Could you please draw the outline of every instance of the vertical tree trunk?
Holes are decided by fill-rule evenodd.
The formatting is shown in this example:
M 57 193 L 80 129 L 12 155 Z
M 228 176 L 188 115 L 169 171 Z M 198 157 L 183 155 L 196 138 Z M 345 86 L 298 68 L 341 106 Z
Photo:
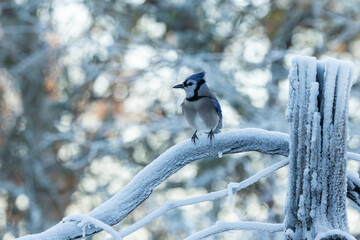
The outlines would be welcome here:
M 289 99 L 287 117 L 291 126 L 290 143 L 290 160 L 289 181 L 285 213 L 286 239 L 300 240 L 321 239 L 354 239 L 349 233 L 346 209 L 346 173 L 347 159 L 345 155 L 346 151 L 347 121 L 349 94 L 353 72 L 353 65 L 347 62 L 332 60 L 322 62 L 310 57 L 295 57 L 292 62 L 292 68 L 289 75 L 290 84 Z

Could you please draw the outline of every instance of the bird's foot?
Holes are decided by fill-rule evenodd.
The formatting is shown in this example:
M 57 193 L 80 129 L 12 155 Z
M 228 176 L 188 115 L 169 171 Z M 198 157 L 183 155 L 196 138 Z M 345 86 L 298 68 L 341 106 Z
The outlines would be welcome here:
M 198 139 L 197 134 L 196 136 L 197 131 L 197 129 L 192 136 L 191 138 L 191 142 L 192 140 L 195 146 L 196 144 L 196 139 Z
M 208 138 L 210 138 L 210 142 L 211 144 L 213 137 L 214 139 L 214 133 L 212 129 L 211 130 L 208 134 Z

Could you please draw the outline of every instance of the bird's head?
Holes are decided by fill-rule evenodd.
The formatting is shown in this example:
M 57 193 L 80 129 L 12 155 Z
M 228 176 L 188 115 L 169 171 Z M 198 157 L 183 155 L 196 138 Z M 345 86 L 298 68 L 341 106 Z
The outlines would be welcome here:
M 198 97 L 198 93 L 201 87 L 204 86 L 205 86 L 205 82 L 204 75 L 205 77 L 205 72 L 203 71 L 204 72 L 197 73 L 190 76 L 186 78 L 184 82 L 180 84 L 174 86 L 173 88 L 180 88 L 185 90 L 187 99 L 195 97 Z

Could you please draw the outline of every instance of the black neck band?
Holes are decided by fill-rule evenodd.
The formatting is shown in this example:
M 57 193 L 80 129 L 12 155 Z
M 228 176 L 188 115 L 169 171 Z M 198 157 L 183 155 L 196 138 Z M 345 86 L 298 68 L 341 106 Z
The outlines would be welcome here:
M 208 97 L 206 96 L 200 96 L 194 95 L 194 96 L 190 98 L 186 98 L 187 101 L 195 101 L 201 98 Z

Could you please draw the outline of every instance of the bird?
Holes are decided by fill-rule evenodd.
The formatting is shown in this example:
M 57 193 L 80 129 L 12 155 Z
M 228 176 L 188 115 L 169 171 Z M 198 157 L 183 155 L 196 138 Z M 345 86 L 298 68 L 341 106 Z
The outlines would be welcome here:
M 220 104 L 216 97 L 212 94 L 207 85 L 205 79 L 205 71 L 203 71 L 198 73 L 191 75 L 185 79 L 183 83 L 173 86 L 173 88 L 184 89 L 186 94 L 186 97 L 181 105 L 183 113 L 187 122 L 195 131 L 191 138 L 191 139 L 196 146 L 197 133 L 198 131 L 207 133 L 211 143 L 215 133 L 216 134 L 219 133 L 222 126 L 222 112 Z

